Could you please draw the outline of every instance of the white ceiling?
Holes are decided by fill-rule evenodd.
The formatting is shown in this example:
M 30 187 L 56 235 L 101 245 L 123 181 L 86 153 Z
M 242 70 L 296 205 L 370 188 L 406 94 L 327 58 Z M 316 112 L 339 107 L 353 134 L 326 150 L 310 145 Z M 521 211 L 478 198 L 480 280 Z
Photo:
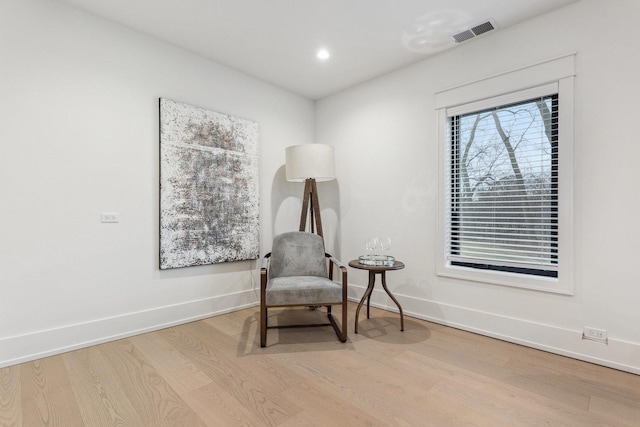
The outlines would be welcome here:
M 578 0 L 233 0 L 59 0 L 152 36 L 309 98 L 318 99 L 403 66 L 419 61 L 437 52 L 456 47 L 451 35 L 490 19 L 494 21 L 497 31 Z M 314 56 L 318 49 L 324 47 L 330 51 L 331 57 L 323 62 Z

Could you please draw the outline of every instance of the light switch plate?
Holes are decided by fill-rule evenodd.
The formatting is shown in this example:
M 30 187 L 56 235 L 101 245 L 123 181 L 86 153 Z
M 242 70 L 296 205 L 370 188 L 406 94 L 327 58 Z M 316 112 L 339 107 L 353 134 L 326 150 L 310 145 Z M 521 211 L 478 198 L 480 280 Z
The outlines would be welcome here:
M 119 213 L 104 213 L 104 211 L 101 215 L 101 222 L 104 223 L 118 223 L 119 221 Z

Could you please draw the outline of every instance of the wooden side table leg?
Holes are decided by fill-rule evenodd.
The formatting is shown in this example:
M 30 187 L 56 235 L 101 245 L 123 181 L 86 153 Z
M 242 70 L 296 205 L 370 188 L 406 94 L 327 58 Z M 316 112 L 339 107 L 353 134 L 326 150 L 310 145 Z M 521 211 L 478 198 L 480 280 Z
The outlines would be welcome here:
M 396 299 L 388 289 L 387 286 L 386 282 L 385 273 L 384 271 L 381 272 L 382 284 L 384 289 L 389 296 L 397 306 L 399 310 L 401 322 L 401 331 L 404 331 L 404 325 L 403 312 L 402 308 Z
M 371 271 L 369 271 L 369 281 L 368 288 L 370 287 L 371 288 L 371 292 L 369 292 L 367 300 L 367 319 L 371 318 L 370 317 L 370 303 L 372 292 L 374 287 L 375 279 L 375 272 Z
M 369 301 L 374 285 L 374 280 L 373 282 L 374 277 L 370 273 L 368 286 L 359 303 L 356 311 L 355 322 L 355 333 L 358 334 L 358 323 L 359 313 L 361 308 L 365 301 L 365 300 Z M 369 318 L 369 305 L 367 302 L 367 318 Z

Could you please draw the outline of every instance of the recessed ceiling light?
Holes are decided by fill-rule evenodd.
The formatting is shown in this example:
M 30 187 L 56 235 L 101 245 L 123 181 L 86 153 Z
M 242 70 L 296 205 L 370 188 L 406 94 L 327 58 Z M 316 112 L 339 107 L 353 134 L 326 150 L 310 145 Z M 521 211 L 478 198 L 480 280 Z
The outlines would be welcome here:
M 330 53 L 325 49 L 320 49 L 317 53 L 317 55 L 316 55 L 318 59 L 325 60 L 329 58 L 330 57 Z

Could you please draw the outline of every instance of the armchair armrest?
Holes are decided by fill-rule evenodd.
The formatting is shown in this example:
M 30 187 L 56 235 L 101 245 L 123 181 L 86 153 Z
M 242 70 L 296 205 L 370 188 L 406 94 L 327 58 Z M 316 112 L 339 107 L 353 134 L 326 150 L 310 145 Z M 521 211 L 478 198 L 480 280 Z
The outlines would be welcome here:
M 269 266 L 271 253 L 269 253 L 264 256 L 262 260 L 262 264 L 260 270 L 260 277 L 261 293 L 262 295 L 266 291 L 267 279 L 267 273 Z M 264 295 L 261 296 L 264 298 Z
M 346 290 L 347 282 L 347 269 L 345 265 L 339 260 L 326 252 L 325 256 L 330 260 L 329 267 L 329 279 L 333 280 L 333 267 L 334 265 L 339 268 L 342 274 L 342 279 L 341 281 L 343 286 Z
M 336 258 L 332 256 L 329 256 L 330 261 L 339 268 L 343 268 L 346 269 L 346 267 L 341 261 Z
M 267 270 L 270 262 L 270 259 L 271 253 L 267 253 L 262 259 L 261 271 L 262 270 Z

